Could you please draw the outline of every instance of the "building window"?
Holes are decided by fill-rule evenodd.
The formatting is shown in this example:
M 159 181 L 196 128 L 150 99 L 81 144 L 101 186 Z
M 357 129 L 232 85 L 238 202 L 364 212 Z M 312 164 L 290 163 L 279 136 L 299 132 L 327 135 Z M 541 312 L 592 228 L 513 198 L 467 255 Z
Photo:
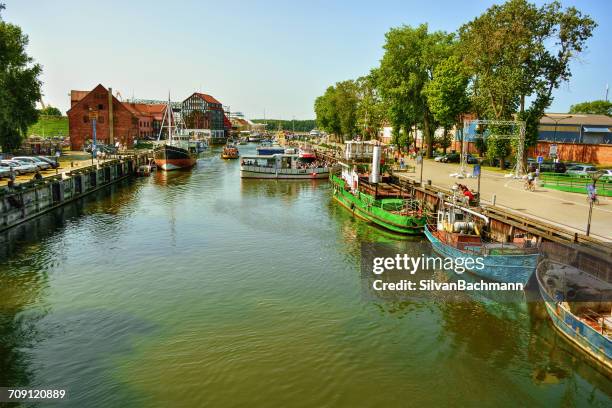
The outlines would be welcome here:
M 84 115 L 83 118 L 83 123 L 88 123 L 89 121 L 89 117 L 86 115 Z
M 98 104 L 98 110 L 103 110 L 104 108 L 105 107 L 101 104 Z

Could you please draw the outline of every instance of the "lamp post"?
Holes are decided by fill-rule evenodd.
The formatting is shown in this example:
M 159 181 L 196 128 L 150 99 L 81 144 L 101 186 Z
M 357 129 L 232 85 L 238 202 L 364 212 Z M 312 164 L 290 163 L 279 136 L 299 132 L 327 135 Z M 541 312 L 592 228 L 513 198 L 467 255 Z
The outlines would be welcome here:
M 556 119 L 553 117 L 546 114 L 542 115 L 552 120 L 555 124 L 555 128 L 554 132 L 553 141 L 556 142 L 556 138 L 557 132 L 558 123 L 562 120 L 567 119 L 573 117 L 570 115 L 561 117 Z
M 587 187 L 589 200 L 589 210 L 587 226 L 586 231 L 586 236 L 589 236 L 590 232 L 592 213 L 593 205 L 596 199 L 596 183 L 600 177 L 604 174 L 601 170 L 597 172 L 590 175 L 593 181 L 591 185 Z

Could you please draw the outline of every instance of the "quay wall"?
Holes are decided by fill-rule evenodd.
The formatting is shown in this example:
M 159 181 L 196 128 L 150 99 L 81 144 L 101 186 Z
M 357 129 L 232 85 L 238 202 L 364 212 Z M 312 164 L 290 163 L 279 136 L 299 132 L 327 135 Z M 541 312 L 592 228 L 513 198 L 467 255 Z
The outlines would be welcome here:
M 66 173 L 18 185 L 10 190 L 0 191 L 0 233 L 72 201 L 76 200 L 104 187 L 134 175 L 141 164 L 147 163 L 148 157 L 144 155 L 137 155 L 108 161 L 98 164 L 82 168 Z

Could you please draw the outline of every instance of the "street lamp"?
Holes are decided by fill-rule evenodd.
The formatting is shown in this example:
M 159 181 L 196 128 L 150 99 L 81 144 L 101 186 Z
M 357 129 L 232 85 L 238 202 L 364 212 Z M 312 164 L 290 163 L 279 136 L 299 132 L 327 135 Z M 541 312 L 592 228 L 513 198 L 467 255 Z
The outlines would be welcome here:
M 591 173 L 590 176 L 592 180 L 592 184 L 587 187 L 589 200 L 589 210 L 587 226 L 586 231 L 586 236 L 589 236 L 590 232 L 592 213 L 593 205 L 596 199 L 596 182 L 605 174 L 601 170 L 594 173 Z
M 562 120 L 567 119 L 572 117 L 572 115 L 564 116 L 556 119 L 553 117 L 547 114 L 542 115 L 552 120 L 555 124 L 555 128 L 554 132 L 553 141 L 556 142 L 556 138 L 558 123 Z

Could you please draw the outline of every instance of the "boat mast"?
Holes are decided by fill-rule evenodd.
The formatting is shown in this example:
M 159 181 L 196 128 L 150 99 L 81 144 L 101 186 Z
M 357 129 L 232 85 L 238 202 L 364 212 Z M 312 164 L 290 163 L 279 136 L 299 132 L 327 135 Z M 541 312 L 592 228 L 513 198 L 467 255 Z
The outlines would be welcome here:
M 168 136 L 169 144 L 172 144 L 173 138 L 173 136 L 172 111 L 170 96 L 170 92 L 169 91 L 168 98 L 167 109 L 166 109 L 168 113 L 168 122 L 169 120 L 168 127 Z

